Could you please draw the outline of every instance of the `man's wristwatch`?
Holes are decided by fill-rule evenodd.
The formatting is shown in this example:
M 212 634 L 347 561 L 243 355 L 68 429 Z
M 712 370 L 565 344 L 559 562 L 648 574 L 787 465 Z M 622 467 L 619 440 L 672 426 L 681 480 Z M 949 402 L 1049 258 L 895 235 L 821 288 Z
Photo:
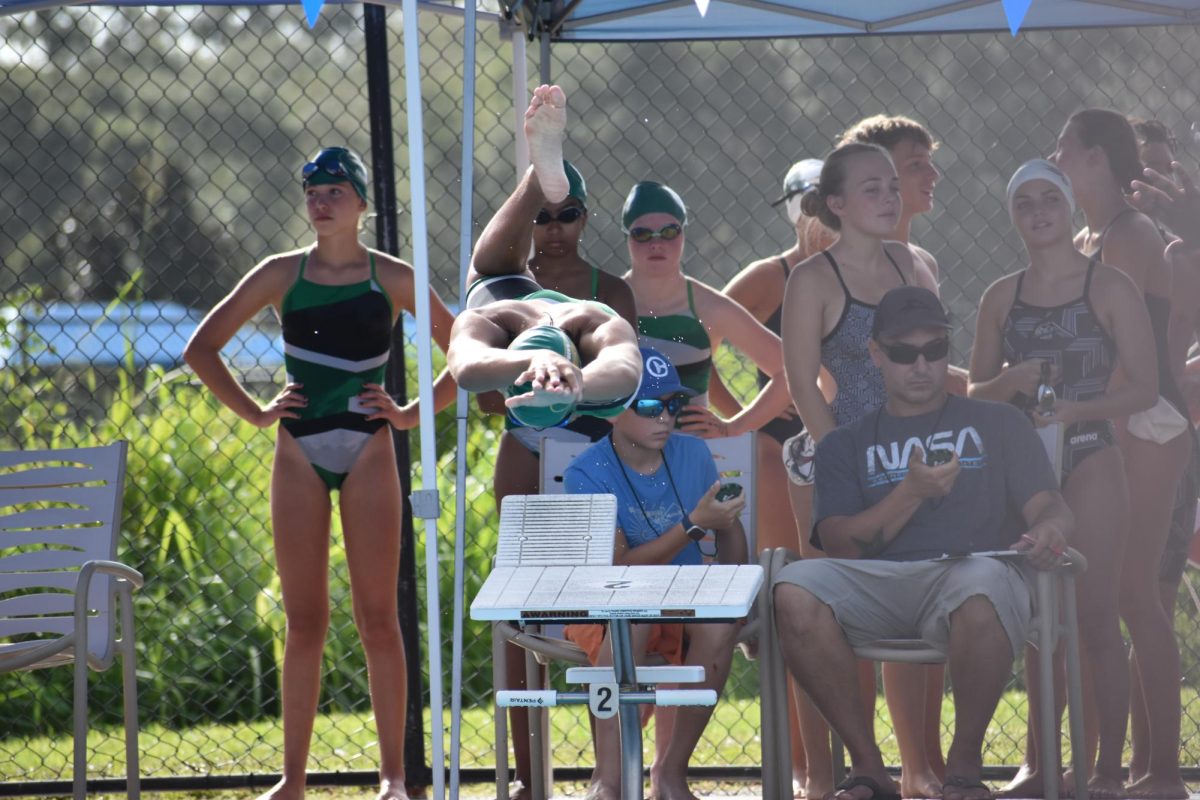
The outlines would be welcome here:
M 688 515 L 684 514 L 682 521 L 683 527 L 688 538 L 694 542 L 698 542 L 704 539 L 707 535 L 707 531 L 703 528 L 692 523 Z

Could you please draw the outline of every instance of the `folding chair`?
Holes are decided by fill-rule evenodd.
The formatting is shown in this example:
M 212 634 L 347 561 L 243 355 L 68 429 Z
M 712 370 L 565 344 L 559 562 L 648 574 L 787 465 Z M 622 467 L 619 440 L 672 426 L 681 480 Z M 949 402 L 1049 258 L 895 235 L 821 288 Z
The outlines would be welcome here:
M 1030 643 L 1037 647 L 1040 670 L 1041 700 L 1040 714 L 1041 738 L 1040 765 L 1055 765 L 1055 769 L 1045 769 L 1044 797 L 1048 800 L 1058 800 L 1061 753 L 1055 728 L 1057 717 L 1054 700 L 1054 650 L 1060 640 L 1065 644 L 1068 687 L 1069 727 L 1075 785 L 1075 798 L 1087 800 L 1086 749 L 1084 744 L 1082 692 L 1075 599 L 1075 576 L 1086 570 L 1086 559 L 1073 548 L 1068 548 L 1062 564 L 1056 571 L 1037 571 L 1035 585 L 1035 614 L 1030 627 L 1034 634 Z M 773 697 L 782 697 L 787 674 L 782 658 L 774 616 L 772 585 L 776 574 L 799 556 L 779 547 L 764 562 L 764 589 L 759 603 L 765 603 L 766 646 L 760 647 L 760 679 L 764 684 L 763 726 L 764 799 L 790 798 L 790 742 L 785 708 L 765 700 L 768 684 Z M 861 659 L 915 663 L 944 663 L 946 654 L 919 639 L 891 639 L 877 641 L 853 650 Z M 844 773 L 842 746 L 834 739 L 835 779 Z M 772 792 L 766 792 L 767 768 L 772 768 Z
M 561 626 L 528 626 L 521 628 L 503 621 L 493 625 L 493 689 L 506 687 L 508 678 L 504 647 L 510 642 L 526 650 L 526 686 L 535 687 L 541 684 L 540 667 L 555 661 L 578 666 L 590 666 L 582 649 L 560 637 Z M 757 454 L 757 433 L 751 432 L 735 437 L 727 437 L 705 440 L 712 454 L 722 481 L 737 483 L 743 487 L 746 506 L 739 518 L 747 535 L 749 553 L 756 553 L 756 492 L 755 469 Z M 531 745 L 532 794 L 536 798 L 548 797 L 553 781 L 548 715 L 545 709 L 528 708 Z M 574 458 L 589 446 L 589 442 L 568 442 L 543 437 L 540 456 L 540 484 L 543 495 L 561 495 L 566 491 L 562 476 Z M 496 708 L 497 800 L 508 800 L 508 734 L 506 709 Z M 738 640 L 743 642 L 758 636 L 760 624 L 757 614 L 744 625 Z M 603 564 L 612 565 L 611 547 Z
M 118 651 L 122 658 L 128 797 L 139 798 L 138 731 L 132 592 L 143 585 L 143 575 L 115 560 L 120 525 L 127 445 L 121 442 L 104 447 L 34 451 L 0 452 L 0 566 L 0 673 L 74 664 L 74 736 L 73 793 L 76 800 L 86 797 L 87 745 L 87 667 L 101 672 L 111 666 Z M 120 636 L 115 635 L 119 601 Z

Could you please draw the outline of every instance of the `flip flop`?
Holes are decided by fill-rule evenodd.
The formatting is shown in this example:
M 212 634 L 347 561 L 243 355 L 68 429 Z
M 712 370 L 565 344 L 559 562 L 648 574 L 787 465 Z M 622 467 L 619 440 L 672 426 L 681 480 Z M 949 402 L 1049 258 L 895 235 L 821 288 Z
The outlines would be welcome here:
M 961 776 L 948 776 L 943 783 L 943 800 L 946 798 L 946 788 L 954 790 L 958 797 L 964 798 L 968 792 L 981 789 L 987 793 L 986 798 L 993 798 L 994 796 L 990 788 L 980 780 Z
M 836 786 L 834 796 L 860 786 L 864 786 L 872 790 L 872 797 L 866 800 L 902 800 L 899 792 L 884 792 L 878 782 L 869 776 L 860 775 L 849 777 Z

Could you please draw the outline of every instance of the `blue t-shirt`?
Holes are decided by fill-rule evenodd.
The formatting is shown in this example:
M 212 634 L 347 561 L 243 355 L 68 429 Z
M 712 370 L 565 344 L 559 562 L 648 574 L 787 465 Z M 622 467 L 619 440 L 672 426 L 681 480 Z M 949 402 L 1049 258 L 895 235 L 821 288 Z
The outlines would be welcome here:
M 690 435 L 671 433 L 663 452 L 665 464 L 649 475 L 643 475 L 620 462 L 608 437 L 596 442 L 577 456 L 564 474 L 565 491 L 574 494 L 600 493 L 616 495 L 619 525 L 631 549 L 653 540 L 681 522 L 684 513 L 693 510 L 703 495 L 718 479 L 718 473 L 710 451 L 703 441 Z M 676 565 L 696 565 L 704 563 L 698 543 L 690 542 L 670 563 Z
M 882 408 L 829 433 L 816 449 L 813 544 L 821 548 L 817 525 L 830 517 L 853 516 L 877 504 L 904 479 L 911 450 L 955 450 L 962 467 L 948 496 L 924 501 L 901 531 L 875 559 L 904 561 L 1008 548 L 1023 532 L 1022 510 L 1026 502 L 1041 491 L 1057 491 L 1058 484 L 1042 442 L 1024 414 L 1011 405 L 950 396 L 942 409 L 913 417 L 893 417 Z

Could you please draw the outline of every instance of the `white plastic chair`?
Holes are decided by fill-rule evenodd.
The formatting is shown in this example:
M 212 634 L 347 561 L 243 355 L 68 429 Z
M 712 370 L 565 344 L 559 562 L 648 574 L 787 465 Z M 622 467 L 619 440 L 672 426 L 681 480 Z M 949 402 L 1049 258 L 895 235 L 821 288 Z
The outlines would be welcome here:
M 560 636 L 561 626 L 527 626 L 523 628 L 504 622 L 493 625 L 493 689 L 507 687 L 506 644 L 510 642 L 526 650 L 526 686 L 539 686 L 539 665 L 547 665 L 553 661 L 579 666 L 590 666 L 583 650 Z M 747 504 L 740 517 L 748 542 L 748 553 L 756 553 L 756 483 L 757 433 L 749 432 L 738 436 L 704 440 L 713 456 L 721 481 L 742 485 Z M 535 799 L 548 797 L 553 784 L 548 715 L 544 709 L 528 708 L 529 719 L 532 783 L 530 789 Z M 587 442 L 567 442 L 543 437 L 540 450 L 540 485 L 543 495 L 563 495 L 565 491 L 563 475 L 576 456 L 591 445 Z M 499 800 L 508 800 L 508 737 L 506 709 L 496 708 L 495 720 L 497 764 L 497 796 Z M 742 629 L 738 641 L 746 641 L 758 635 L 761 616 L 754 616 Z M 612 564 L 611 547 L 603 564 Z
M 87 748 L 87 667 L 101 672 L 111 666 L 118 651 L 122 659 L 128 795 L 132 800 L 139 798 L 138 731 L 132 592 L 144 584 L 141 573 L 115 561 L 121 514 L 127 444 L 122 441 L 105 447 L 0 452 L 0 673 L 74 664 L 74 734 L 73 795 L 79 800 L 86 796 Z M 119 601 L 120 637 L 116 632 Z
M 1055 728 L 1057 717 L 1054 700 L 1054 651 L 1060 640 L 1065 644 L 1069 716 L 1069 731 L 1075 780 L 1074 797 L 1087 800 L 1087 768 L 1084 742 L 1082 693 L 1074 583 L 1075 576 L 1086 570 L 1086 559 L 1073 548 L 1068 549 L 1062 565 L 1055 571 L 1037 571 L 1035 583 L 1035 616 L 1030 625 L 1030 641 L 1038 650 L 1041 689 L 1039 765 L 1056 765 L 1045 770 L 1044 798 L 1058 800 L 1061 753 Z M 786 706 L 767 702 L 767 697 L 784 697 L 787 670 L 783 663 L 774 616 L 772 585 L 776 574 L 799 556 L 783 548 L 776 548 L 764 560 L 764 589 L 759 599 L 766 632 L 760 639 L 760 680 L 763 686 L 762 723 L 764 799 L 773 800 L 791 797 L 790 737 L 787 722 Z M 944 663 L 946 654 L 919 639 L 884 639 L 853 649 L 860 659 L 914 663 Z M 835 735 L 834 748 L 835 780 L 844 774 L 842 747 Z

